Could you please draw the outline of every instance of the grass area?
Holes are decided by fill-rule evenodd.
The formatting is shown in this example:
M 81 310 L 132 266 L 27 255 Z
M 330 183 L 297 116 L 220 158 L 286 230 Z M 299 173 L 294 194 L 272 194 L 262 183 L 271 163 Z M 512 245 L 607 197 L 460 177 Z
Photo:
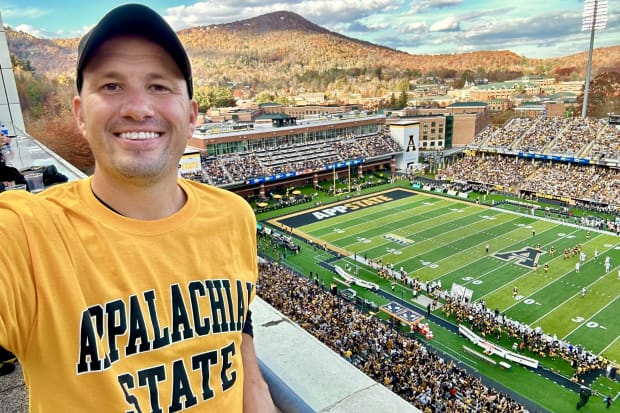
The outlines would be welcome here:
M 620 244 L 616 236 L 585 229 L 571 224 L 489 207 L 472 202 L 420 192 L 404 193 L 398 188 L 408 188 L 408 182 L 399 182 L 365 190 L 360 197 L 334 197 L 322 192 L 312 202 L 259 214 L 258 219 L 277 228 L 283 225 L 302 237 L 314 240 L 314 244 L 302 243 L 301 253 L 283 256 L 278 250 L 274 257 L 303 275 L 317 274 L 324 285 L 338 284 L 334 273 L 324 266 L 325 261 L 334 257 L 324 246 L 341 253 L 341 257 L 330 264 L 357 268 L 358 277 L 378 284 L 383 291 L 391 291 L 391 281 L 377 277 L 376 271 L 355 259 L 362 257 L 391 264 L 424 281 L 440 281 L 447 290 L 455 283 L 473 290 L 472 300 L 485 299 L 488 308 L 496 308 L 511 318 L 575 344 L 615 361 L 620 360 L 619 330 L 615 321 L 619 310 L 620 281 L 616 275 L 620 262 Z M 428 344 L 460 360 L 476 372 L 505 386 L 551 411 L 558 412 L 573 411 L 578 399 L 577 394 L 527 369 L 514 364 L 510 370 L 504 370 L 464 352 L 465 339 L 435 323 L 431 328 L 435 337 Z M 594 391 L 614 396 L 620 392 L 617 382 L 601 377 L 591 387 Z M 578 243 L 587 253 L 587 259 L 578 273 L 575 268 L 576 257 L 563 257 L 564 248 L 573 248 Z M 539 359 L 544 367 L 570 377 L 572 370 L 566 362 L 559 360 Z M 387 298 L 354 285 L 359 295 L 381 305 L 388 302 Z M 602 396 L 594 396 L 581 411 L 603 412 Z M 395 297 L 410 301 L 412 294 L 409 288 L 396 284 L 393 293 Z M 613 270 L 604 272 L 603 261 L 609 255 Z M 274 251 L 260 244 L 261 252 L 270 255 Z M 508 348 L 513 344 L 505 338 L 500 344 Z M 580 293 L 584 286 L 588 292 L 583 298 Z M 556 252 L 553 257 L 549 252 L 552 245 Z M 512 293 L 514 286 L 518 289 L 517 298 Z M 487 244 L 491 247 L 488 254 L 484 248 Z M 300 189 L 309 193 L 315 189 Z M 533 266 L 530 258 L 539 265 Z

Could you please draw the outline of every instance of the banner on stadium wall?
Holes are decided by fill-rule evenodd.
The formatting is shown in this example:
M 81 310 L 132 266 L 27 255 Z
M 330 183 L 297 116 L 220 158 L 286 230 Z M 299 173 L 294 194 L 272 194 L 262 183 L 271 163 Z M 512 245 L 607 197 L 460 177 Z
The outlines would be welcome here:
M 202 169 L 200 154 L 198 151 L 193 153 L 187 153 L 182 156 L 179 162 L 179 174 L 194 173 L 201 173 Z
M 289 172 L 280 174 L 272 175 L 263 177 L 253 178 L 247 181 L 246 180 L 246 184 L 250 184 L 251 185 L 260 183 L 264 183 L 278 180 L 283 179 L 291 178 L 292 177 L 297 176 L 297 173 L 293 171 L 294 172 Z
M 298 171 L 293 171 L 289 172 L 262 177 L 253 178 L 246 181 L 245 183 L 251 185 L 262 183 L 272 182 L 283 179 L 287 179 L 298 175 Z M 334 170 L 334 168 L 338 169 L 350 166 L 359 165 L 363 163 L 365 159 L 361 158 L 359 159 L 346 161 L 323 166 L 325 171 L 329 171 Z M 305 170 L 300 171 L 300 174 L 304 174 L 313 172 L 313 170 L 303 169 Z
M 334 164 L 325 165 L 324 170 L 327 171 L 344 168 L 345 167 L 357 165 L 362 164 L 364 160 L 362 159 L 359 159 L 355 160 L 350 160 L 343 162 L 334 163 Z
M 590 160 L 583 158 L 576 158 L 568 156 L 549 155 L 537 153 L 518 152 L 518 156 L 519 158 L 544 160 L 551 161 L 565 162 L 581 164 L 590 164 Z
M 539 198 L 549 199 L 554 200 L 558 200 L 567 203 L 571 203 L 572 199 L 568 197 L 558 196 L 550 194 L 540 193 L 537 192 L 536 195 Z
M 394 159 L 396 170 L 406 171 L 413 167 L 416 167 L 420 162 L 420 126 L 419 121 L 411 120 L 403 121 L 405 120 L 390 124 L 390 138 L 394 141 L 403 149 L 400 153 L 396 154 Z

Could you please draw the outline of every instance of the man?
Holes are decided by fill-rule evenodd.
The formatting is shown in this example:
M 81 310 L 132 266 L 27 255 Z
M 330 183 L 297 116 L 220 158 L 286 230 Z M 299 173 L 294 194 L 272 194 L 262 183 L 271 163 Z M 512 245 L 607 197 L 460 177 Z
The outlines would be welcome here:
M 197 103 L 193 100 L 190 62 L 176 34 L 155 11 L 140 5 L 123 5 L 109 12 L 79 43 L 76 80 L 79 95 L 73 99 L 73 110 L 79 129 L 90 144 L 95 157 L 95 174 L 90 178 L 53 187 L 35 196 L 18 190 L 0 196 L 0 239 L 7 240 L 0 252 L 0 346 L 13 351 L 22 365 L 30 394 L 30 412 L 141 412 L 158 411 L 271 412 L 275 410 L 254 354 L 248 308 L 255 295 L 257 275 L 256 222 L 248 203 L 230 192 L 178 178 L 178 163 L 197 120 Z
M 11 139 L 0 132 L 0 193 L 17 184 L 26 184 L 26 181 L 24 177 L 18 169 L 7 164 L 10 159 L 6 159 L 6 157 L 10 152 Z

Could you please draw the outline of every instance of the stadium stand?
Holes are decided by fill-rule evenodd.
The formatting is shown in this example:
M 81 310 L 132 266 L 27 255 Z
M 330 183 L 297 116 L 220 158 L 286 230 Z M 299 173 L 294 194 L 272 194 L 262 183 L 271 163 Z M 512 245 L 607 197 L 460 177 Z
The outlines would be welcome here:
M 219 186 L 244 183 L 250 179 L 286 173 L 292 171 L 307 173 L 324 169 L 328 165 L 354 159 L 376 157 L 403 151 L 386 133 L 370 134 L 371 135 L 339 137 L 325 141 L 311 142 L 275 147 L 255 151 L 218 155 L 203 155 L 201 159 L 204 179 L 198 176 L 198 180 Z
M 369 376 L 423 411 L 476 412 L 525 412 L 524 407 L 509 396 L 483 384 L 481 380 L 427 347 L 415 338 L 400 332 L 395 328 L 370 314 L 362 311 L 353 304 L 325 290 L 320 283 L 295 274 L 291 270 L 273 263 L 265 263 L 260 266 L 260 278 L 257 292 L 261 297 Z
M 566 163 L 518 158 L 513 156 L 484 154 L 475 156 L 468 156 L 461 159 L 441 170 L 439 174 L 442 180 L 464 181 L 501 187 L 517 195 L 522 191 L 545 194 L 554 196 L 581 200 L 582 204 L 591 203 L 604 205 L 610 213 L 620 213 L 620 177 L 617 171 L 603 166 L 591 165 L 582 165 Z

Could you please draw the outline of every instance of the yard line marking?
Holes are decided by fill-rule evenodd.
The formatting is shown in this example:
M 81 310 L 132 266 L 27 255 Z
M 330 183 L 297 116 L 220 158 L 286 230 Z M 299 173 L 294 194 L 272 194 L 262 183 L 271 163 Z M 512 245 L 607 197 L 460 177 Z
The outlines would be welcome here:
M 585 318 L 583 322 L 579 323 L 577 327 L 576 327 L 562 338 L 562 340 L 564 340 L 574 332 L 579 329 L 585 324 L 601 312 L 612 304 L 617 300 L 617 296 L 614 300 L 612 300 L 602 307 L 595 313 L 590 316 L 587 320 Z
M 617 337 L 605 347 L 601 350 L 602 351 L 597 354 L 599 355 L 603 354 L 606 350 L 614 345 L 620 338 L 620 336 L 617 336 Z

